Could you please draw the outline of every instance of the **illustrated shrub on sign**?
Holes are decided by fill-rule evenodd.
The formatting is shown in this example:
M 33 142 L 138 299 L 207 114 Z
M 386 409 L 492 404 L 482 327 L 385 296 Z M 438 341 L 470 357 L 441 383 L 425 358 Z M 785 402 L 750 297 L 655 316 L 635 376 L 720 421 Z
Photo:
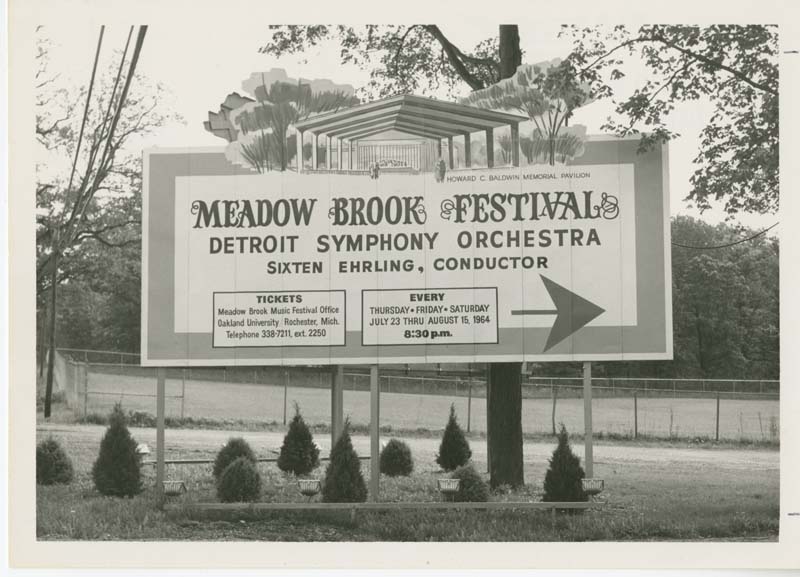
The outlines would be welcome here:
M 254 461 L 243 456 L 235 459 L 224 469 L 219 478 L 217 485 L 217 496 L 223 502 L 244 502 L 255 501 L 261 493 L 261 478 Z
M 410 448 L 406 443 L 397 439 L 391 439 L 382 450 L 380 456 L 380 469 L 381 473 L 391 476 L 409 476 L 413 471 L 413 460 Z
M 128 430 L 126 418 L 120 404 L 116 404 L 109 418 L 109 425 L 101 442 L 98 458 L 94 463 L 92 469 L 92 476 L 96 487 L 101 494 L 112 496 L 133 496 L 142 491 L 141 465 L 140 458 L 136 451 L 137 443 Z
M 349 432 L 349 419 L 345 421 L 343 432 L 332 449 L 322 489 L 322 502 L 364 502 L 367 497 L 367 488 L 361 470 L 361 466 L 359 458 L 353 447 Z
M 445 471 L 451 471 L 467 463 L 471 457 L 471 450 L 468 442 L 460 426 L 457 421 L 454 404 L 451 404 L 449 418 L 445 428 L 436 461 Z
M 319 465 L 319 449 L 314 442 L 313 435 L 300 413 L 299 405 L 295 404 L 295 415 L 290 423 L 288 431 L 284 439 L 277 462 L 278 468 L 285 472 L 291 472 L 297 475 L 304 475 L 309 473 Z
M 254 453 L 248 443 L 242 438 L 230 438 L 226 444 L 218 453 L 215 459 L 213 467 L 213 475 L 218 482 L 226 467 L 238 458 L 243 457 L 255 464 L 256 458 Z
M 58 442 L 52 438 L 48 438 L 37 445 L 36 454 L 36 480 L 37 484 L 47 485 L 56 484 L 69 484 L 73 479 L 74 473 L 72 463 L 65 451 Z
M 460 480 L 459 488 L 454 497 L 454 500 L 460 502 L 486 502 L 489 498 L 489 486 L 471 463 L 458 468 L 451 474 L 451 478 Z
M 585 472 L 581 466 L 579 457 L 575 455 L 569 444 L 567 430 L 562 423 L 558 437 L 558 444 L 549 461 L 549 468 L 545 476 L 543 501 L 554 502 L 587 501 L 588 496 L 583 489 L 582 480 L 585 476 Z

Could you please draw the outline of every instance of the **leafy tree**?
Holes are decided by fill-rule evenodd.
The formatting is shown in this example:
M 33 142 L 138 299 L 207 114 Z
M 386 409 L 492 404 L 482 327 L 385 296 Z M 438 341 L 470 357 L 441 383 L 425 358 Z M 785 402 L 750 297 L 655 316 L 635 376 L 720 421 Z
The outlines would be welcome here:
M 681 376 L 705 378 L 740 376 L 746 378 L 779 378 L 779 338 L 780 330 L 778 241 L 763 235 L 748 241 L 722 248 L 706 250 L 686 247 L 720 246 L 731 243 L 731 239 L 749 238 L 755 231 L 742 230 L 723 224 L 715 226 L 687 217 L 677 217 L 673 222 L 673 239 L 676 244 L 673 249 L 673 322 L 675 329 L 675 354 Z
M 212 471 L 214 477 L 218 480 L 221 476 L 223 472 L 231 463 L 237 459 L 242 458 L 249 460 L 255 464 L 256 462 L 256 457 L 249 444 L 242 438 L 238 437 L 229 439 L 225 446 L 222 447 L 215 458 Z
M 391 476 L 409 476 L 413 471 L 414 465 L 411 450 L 407 443 L 397 439 L 391 439 L 382 450 L 380 456 L 380 469 L 381 473 Z
M 713 225 L 684 215 L 672 218 L 672 271 L 674 359 L 669 361 L 599 362 L 593 364 L 593 375 L 604 377 L 721 378 L 778 379 L 780 364 L 779 239 L 745 228 L 723 223 Z M 554 376 L 573 376 L 580 373 L 580 365 L 575 363 L 547 364 L 547 373 Z
M 86 242 L 99 243 L 107 247 L 117 247 L 139 242 L 135 226 L 141 223 L 136 208 L 141 171 L 137 154 L 128 155 L 125 148 L 138 137 L 149 133 L 172 117 L 169 113 L 162 113 L 160 107 L 164 92 L 160 86 L 152 86 L 135 72 L 147 29 L 144 25 L 134 37 L 132 27 L 128 42 L 117 63 L 107 70 L 94 70 L 88 88 L 73 90 L 48 69 L 49 42 L 41 34 L 37 52 L 36 95 L 36 136 L 38 145 L 36 198 L 37 216 L 37 294 L 39 307 L 49 306 L 49 320 L 39 324 L 48 331 L 48 349 L 54 349 L 57 311 L 57 287 L 83 275 L 87 261 L 81 250 Z M 49 417 L 52 392 L 53 355 L 50 355 L 45 398 L 45 417 Z
M 459 488 L 453 499 L 458 502 L 485 502 L 489 500 L 489 486 L 470 462 L 455 469 L 451 475 L 451 478 L 460 480 Z
M 549 467 L 545 476 L 543 502 L 558 502 L 587 501 L 588 497 L 583 489 L 582 480 L 585 476 L 585 472 L 581 466 L 579 457 L 573 452 L 569 444 L 568 435 L 565 427 L 562 423 L 558 437 L 558 444 L 549 461 Z
M 116 404 L 109 418 L 109 425 L 100 445 L 99 455 L 92 467 L 92 475 L 95 486 L 100 493 L 111 496 L 132 496 L 138 494 L 142 489 L 141 466 L 140 457 L 136 452 L 137 443 L 131 435 L 127 427 L 126 417 L 120 404 Z
M 301 52 L 328 39 L 334 39 L 340 44 L 341 63 L 347 63 L 370 69 L 370 82 L 363 89 L 368 95 L 381 97 L 395 94 L 424 93 L 443 88 L 454 94 L 463 82 L 473 90 L 484 88 L 513 74 L 521 62 L 522 54 L 519 44 L 519 34 L 517 25 L 500 25 L 498 37 L 484 39 L 470 51 L 465 52 L 450 41 L 438 25 L 367 25 L 362 27 L 319 25 L 310 26 L 284 25 L 270 26 L 270 39 L 259 51 L 278 57 Z
M 286 472 L 291 472 L 297 475 L 304 475 L 309 473 L 319 465 L 319 449 L 314 442 L 312 433 L 302 417 L 300 412 L 299 405 L 295 404 L 295 413 L 283 442 L 277 462 L 279 469 Z
M 436 462 L 446 471 L 451 471 L 467 463 L 471 457 L 472 453 L 468 442 L 457 420 L 454 404 L 451 404 L 448 421 L 444 430 L 438 453 L 436 457 Z
M 779 191 L 778 70 L 778 27 L 773 25 L 715 25 L 709 26 L 649 25 L 633 30 L 620 25 L 611 28 L 600 26 L 565 26 L 561 34 L 573 40 L 573 50 L 567 59 L 582 81 L 590 82 L 599 98 L 614 98 L 616 82 L 625 76 L 626 57 L 638 57 L 651 75 L 631 94 L 615 100 L 617 118 L 609 118 L 604 128 L 620 135 L 635 134 L 646 129 L 649 133 L 642 137 L 642 147 L 678 136 L 669 128 L 668 118 L 677 103 L 705 99 L 714 105 L 714 112 L 701 133 L 700 149 L 694 161 L 696 168 L 688 197 L 702 209 L 709 207 L 712 200 L 725 201 L 724 208 L 730 216 L 742 212 L 764 213 L 777 211 Z
M 259 497 L 261 490 L 261 478 L 254 462 L 246 457 L 238 457 L 228 464 L 222 472 L 217 483 L 217 496 L 223 502 L 243 502 L 254 501 Z
M 349 431 L 349 419 L 345 421 L 343 430 L 332 450 L 330 456 L 330 461 L 327 468 L 322 488 L 322 502 L 364 502 L 367 497 L 367 488 L 361 470 L 361 464 L 358 456 L 353 447 Z
M 71 482 L 74 476 L 74 472 L 72 463 L 68 456 L 58 441 L 53 438 L 48 438 L 37 445 L 36 454 L 36 480 L 37 484 L 49 485 L 52 484 L 67 484 Z

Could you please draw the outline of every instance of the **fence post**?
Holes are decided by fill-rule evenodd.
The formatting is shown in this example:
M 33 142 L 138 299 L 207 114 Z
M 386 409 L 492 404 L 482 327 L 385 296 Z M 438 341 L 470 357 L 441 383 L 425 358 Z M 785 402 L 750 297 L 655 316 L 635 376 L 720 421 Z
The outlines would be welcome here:
M 160 367 L 156 369 L 157 381 L 157 414 L 156 459 L 156 503 L 158 508 L 162 510 L 165 500 L 164 488 L 165 468 L 165 396 L 166 368 Z
M 88 399 L 89 393 L 88 389 L 89 373 L 89 366 L 86 362 L 83 367 L 83 373 L 84 395 L 84 417 L 88 416 Z
M 470 377 L 469 383 L 468 390 L 467 425 L 467 431 L 469 434 L 471 427 L 471 412 L 472 390 L 472 381 Z
M 287 404 L 288 388 L 289 374 L 288 370 L 284 370 L 284 390 L 283 413 L 283 425 L 286 425 L 287 421 Z
M 555 418 L 556 412 L 557 394 L 557 390 L 555 386 L 551 385 L 552 409 L 551 422 L 552 420 L 552 433 L 554 437 L 556 434 L 556 420 Z
M 78 365 L 74 360 L 70 359 L 69 362 L 70 368 L 71 366 L 72 377 L 70 385 L 70 392 L 72 407 L 73 411 L 79 411 L 79 397 L 78 376 L 79 372 Z
M 586 477 L 593 478 L 593 437 L 592 414 L 592 391 L 591 374 L 592 366 L 591 362 L 583 362 L 583 369 L 584 415 L 584 441 L 585 455 L 584 462 Z
M 634 439 L 638 439 L 638 391 L 635 389 L 633 394 L 634 400 Z
M 720 410 L 720 394 L 717 390 L 716 399 L 716 418 L 715 435 L 715 439 L 718 443 L 719 439 L 719 432 Z
M 182 371 L 182 384 L 181 407 L 181 419 L 184 420 L 185 397 L 186 370 L 185 367 Z
M 368 495 L 370 501 L 379 501 L 380 474 L 380 394 L 378 365 L 370 365 L 370 483 Z

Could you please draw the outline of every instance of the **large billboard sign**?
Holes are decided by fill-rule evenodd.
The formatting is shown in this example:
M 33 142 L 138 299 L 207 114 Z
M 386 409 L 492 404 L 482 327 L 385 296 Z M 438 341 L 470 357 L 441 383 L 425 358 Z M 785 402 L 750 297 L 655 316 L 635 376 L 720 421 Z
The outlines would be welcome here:
M 316 170 L 259 173 L 229 161 L 222 149 L 151 149 L 144 154 L 144 171 L 142 363 L 151 366 L 618 360 L 672 359 L 671 291 L 666 147 L 639 152 L 637 139 L 588 138 L 581 154 L 565 163 L 424 172 L 371 169 L 367 172 Z

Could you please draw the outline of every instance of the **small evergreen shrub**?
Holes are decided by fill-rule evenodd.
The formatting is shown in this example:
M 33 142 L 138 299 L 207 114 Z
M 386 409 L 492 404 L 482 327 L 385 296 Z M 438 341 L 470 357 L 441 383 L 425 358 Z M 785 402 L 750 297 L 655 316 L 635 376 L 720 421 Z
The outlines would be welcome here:
M 74 473 L 72 463 L 69 457 L 59 443 L 54 438 L 48 438 L 37 445 L 36 454 L 36 480 L 37 484 L 47 485 L 56 484 L 69 484 L 73 479 Z
M 312 433 L 302 417 L 300 413 L 299 405 L 295 404 L 295 415 L 290 423 L 288 431 L 284 439 L 277 462 L 279 469 L 285 472 L 290 472 L 296 475 L 306 475 L 319 466 L 319 450 L 314 442 Z
M 331 453 L 322 488 L 322 502 L 362 502 L 367 500 L 367 488 L 361 470 L 361 464 L 358 456 L 353 447 L 349 431 L 349 420 L 346 420 L 343 431 L 333 448 Z
M 468 442 L 460 426 L 457 421 L 454 404 L 451 404 L 450 412 L 448 421 L 444 431 L 438 454 L 436 458 L 436 463 L 446 471 L 452 471 L 466 464 L 471 457 L 471 450 Z
M 259 497 L 261 490 L 261 478 L 256 466 L 255 462 L 243 456 L 235 459 L 225 468 L 219 478 L 217 485 L 217 496 L 223 502 L 245 502 L 254 501 Z
M 409 476 L 413 471 L 413 460 L 410 448 L 406 443 L 397 439 L 391 439 L 382 450 L 380 456 L 380 469 L 381 473 L 391 476 Z
M 256 463 L 256 458 L 254 453 L 248 443 L 242 438 L 230 438 L 224 447 L 219 451 L 215 459 L 213 467 L 213 475 L 218 482 L 224 470 L 234 461 L 238 458 L 243 457 L 249 460 L 254 464 Z
M 116 404 L 108 420 L 109 424 L 101 443 L 98 457 L 92 468 L 92 475 L 95 486 L 100 493 L 111 496 L 133 496 L 142 491 L 141 464 L 140 458 L 136 451 L 137 443 L 130 433 L 127 427 L 126 417 L 120 404 Z
M 484 480 L 471 463 L 457 468 L 450 476 L 454 479 L 460 479 L 460 484 L 459 489 L 455 495 L 454 500 L 460 502 L 485 502 L 489 500 L 489 486 Z
M 585 476 L 585 472 L 581 466 L 579 457 L 575 455 L 569 444 L 567 430 L 562 423 L 558 437 L 558 444 L 549 461 L 549 467 L 545 476 L 543 501 L 554 502 L 588 501 L 588 496 L 583 489 L 582 480 Z

